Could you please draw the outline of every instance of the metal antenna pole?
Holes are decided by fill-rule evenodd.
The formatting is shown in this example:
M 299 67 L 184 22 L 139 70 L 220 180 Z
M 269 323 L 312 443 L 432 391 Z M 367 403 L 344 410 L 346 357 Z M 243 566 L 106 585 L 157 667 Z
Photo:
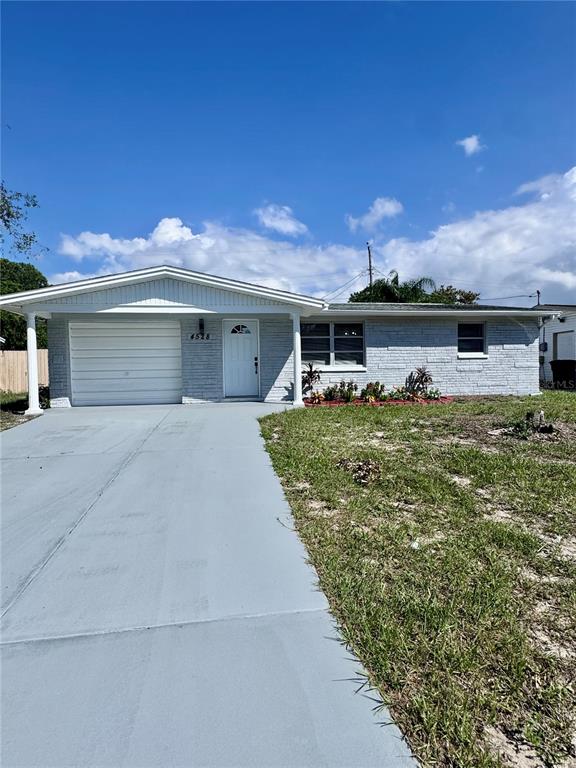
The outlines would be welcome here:
M 371 247 L 369 242 L 367 242 L 368 260 L 369 283 L 369 286 L 372 287 L 373 285 L 373 273 L 372 258 Z

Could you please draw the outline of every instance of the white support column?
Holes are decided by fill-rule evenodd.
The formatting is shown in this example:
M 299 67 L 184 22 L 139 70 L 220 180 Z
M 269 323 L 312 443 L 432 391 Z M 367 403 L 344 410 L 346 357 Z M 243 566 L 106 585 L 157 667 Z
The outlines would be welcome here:
M 301 347 L 300 318 L 300 313 L 295 312 L 292 314 L 293 326 L 293 365 L 294 369 L 293 374 L 294 378 L 293 395 L 293 404 L 296 406 L 303 406 L 302 391 Z
M 36 317 L 35 313 L 28 313 L 26 317 L 27 323 L 27 356 L 28 378 L 28 384 L 29 406 L 25 413 L 28 415 L 41 415 L 43 412 L 39 404 L 38 379 L 38 361 L 36 331 Z

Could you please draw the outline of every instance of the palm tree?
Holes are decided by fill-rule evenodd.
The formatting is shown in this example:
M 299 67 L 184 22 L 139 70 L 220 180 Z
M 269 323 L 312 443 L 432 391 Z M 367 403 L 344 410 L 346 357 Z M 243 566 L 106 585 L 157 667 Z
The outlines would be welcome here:
M 429 291 L 434 291 L 436 287 L 435 282 L 428 276 L 400 282 L 397 270 L 391 270 L 387 276 L 374 281 L 373 285 L 352 294 L 349 299 L 350 302 L 374 302 L 397 303 L 417 303 L 429 301 Z

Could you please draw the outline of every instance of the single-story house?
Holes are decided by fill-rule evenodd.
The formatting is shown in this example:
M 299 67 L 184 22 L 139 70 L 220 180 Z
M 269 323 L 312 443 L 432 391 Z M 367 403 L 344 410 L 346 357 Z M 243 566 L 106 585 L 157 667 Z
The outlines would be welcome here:
M 51 407 L 115 404 L 195 403 L 236 398 L 302 404 L 301 364 L 311 362 L 321 371 L 320 388 L 343 379 L 354 379 L 359 386 L 376 379 L 390 387 L 402 384 L 410 370 L 425 365 L 433 375 L 434 385 L 446 394 L 536 394 L 539 390 L 539 320 L 550 312 L 544 309 L 469 305 L 332 303 L 316 298 L 169 266 L 160 266 L 2 296 L 1 308 L 27 317 L 30 413 L 38 413 L 35 318 L 47 318 Z
M 551 316 L 543 319 L 540 334 L 540 347 L 541 379 L 546 382 L 551 382 L 553 377 L 550 363 L 554 360 L 576 360 L 576 305 L 545 304 L 538 307 L 548 312 Z

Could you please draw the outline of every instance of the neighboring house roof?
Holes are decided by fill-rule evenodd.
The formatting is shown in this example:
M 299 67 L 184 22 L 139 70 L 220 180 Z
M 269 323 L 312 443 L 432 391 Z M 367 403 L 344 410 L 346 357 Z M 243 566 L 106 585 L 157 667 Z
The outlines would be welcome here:
M 576 310 L 576 304 L 540 304 L 533 307 L 535 309 L 544 309 L 553 311 Z

